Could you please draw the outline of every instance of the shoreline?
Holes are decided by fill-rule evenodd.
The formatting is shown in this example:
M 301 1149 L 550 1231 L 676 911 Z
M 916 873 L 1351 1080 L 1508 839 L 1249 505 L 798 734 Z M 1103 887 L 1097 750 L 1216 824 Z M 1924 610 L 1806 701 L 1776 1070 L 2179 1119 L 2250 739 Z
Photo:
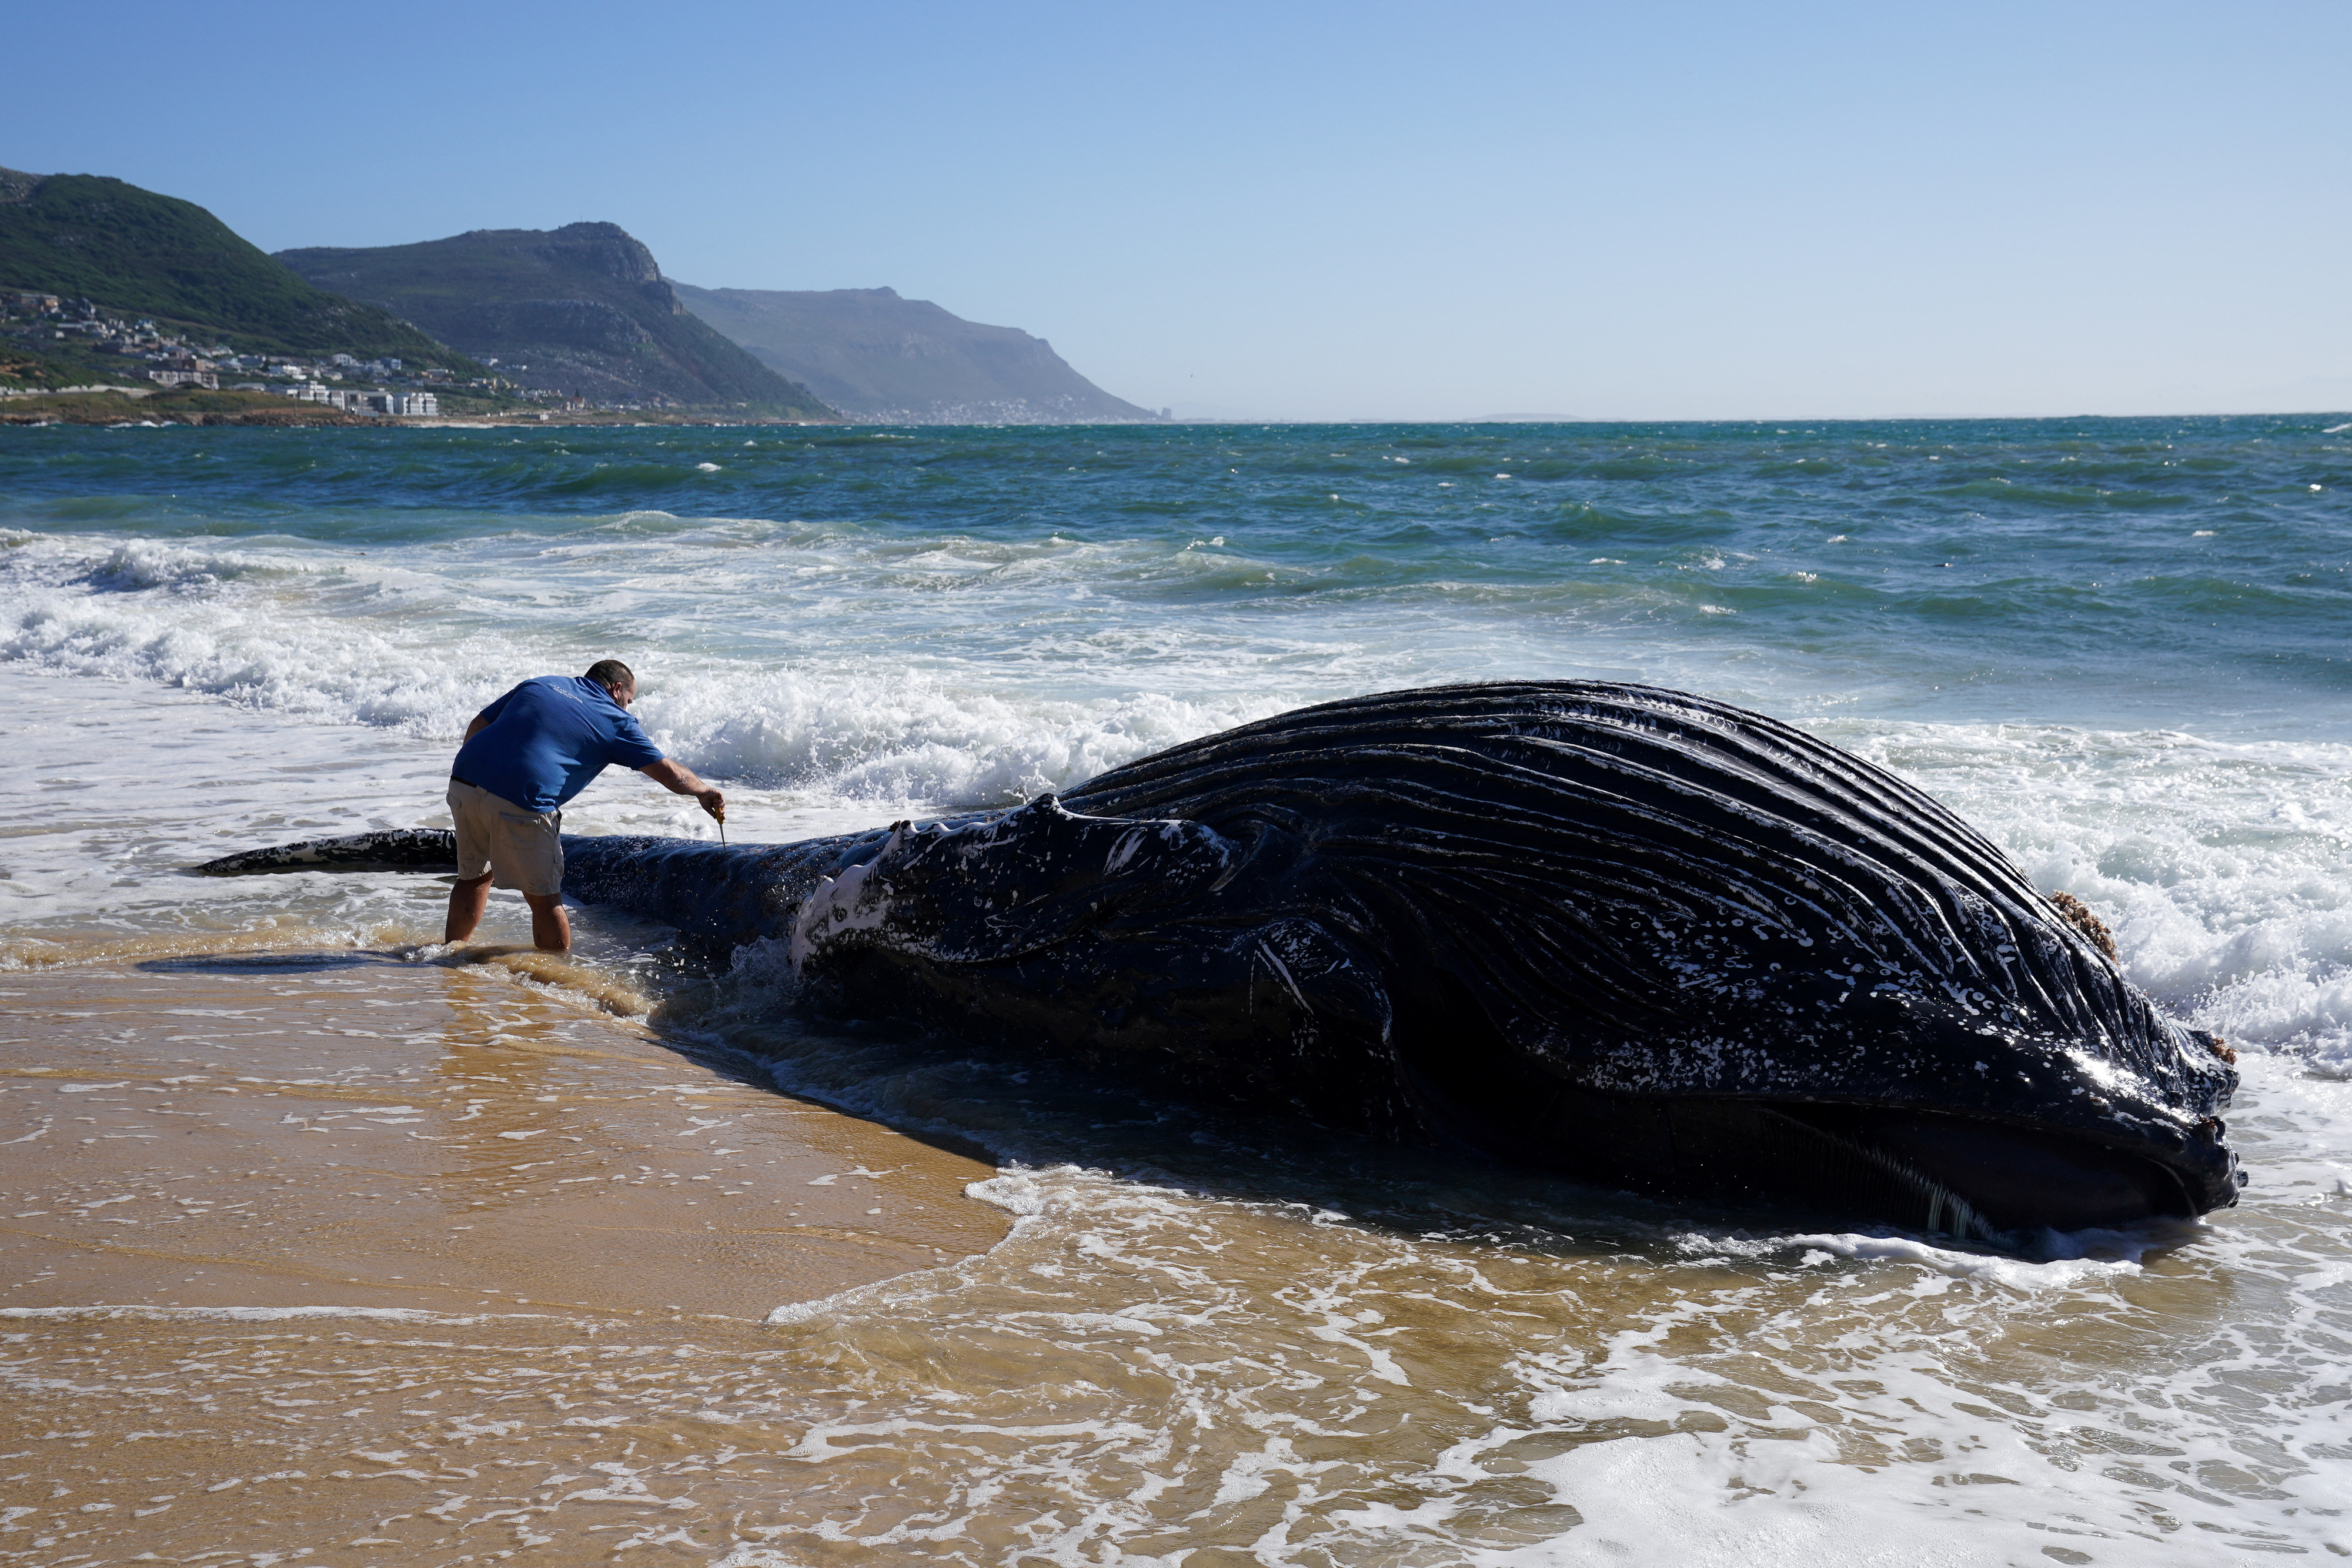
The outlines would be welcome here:
M 846 428 L 851 422 L 803 420 L 749 413 L 709 411 L 633 411 L 623 413 L 508 411 L 485 414 L 388 415 L 357 414 L 335 408 L 274 398 L 268 403 L 232 408 L 190 406 L 163 393 L 133 392 L 12 392 L 0 396 L 0 427 L 171 425 L 203 427 L 381 429 L 389 428 L 446 429 L 569 426 L 620 428 L 655 424 L 678 426 Z
M 109 412 L 16 412 L 26 398 L 60 394 L 34 393 L 0 400 L 0 427 L 36 428 L 58 425 L 103 428 L 131 424 L 268 428 L 539 428 L 568 426 L 619 429 L 649 427 L 765 428 L 843 430 L 898 429 L 1029 429 L 1050 430 L 1097 428 L 1080 422 L 1066 424 L 1032 422 L 895 422 L 850 419 L 828 421 L 703 411 L 597 413 L 414 416 L 360 414 L 310 405 L 297 405 L 287 411 L 262 409 L 238 413 L 142 409 L 136 406 Z M 1175 429 L 1187 422 L 1110 422 L 1100 427 Z M 168 418 L 152 417 L 160 411 Z
M 1497 1555 L 1655 1563 L 1964 1537 L 1997 1562 L 2159 1552 L 2347 1549 L 2336 1273 L 2352 1247 L 2352 1042 L 2342 981 L 2352 953 L 2352 769 L 2324 557 L 2347 515 L 2333 418 L 2197 426 L 1707 431 L 1057 432 L 561 431 L 487 440 L 0 435 L 21 514 L 5 541 L 16 643 L 5 941 L 70 964 L 28 1071 L 0 1080 L 0 1152 L 19 1177 L 0 1223 L 47 1249 L 0 1281 L 7 1437 L 0 1558 L 347 1564 L 643 1562 L 874 1568 L 935 1560 L 1454 1562 Z M 1896 773 L 2114 926 L 2136 983 L 2252 1054 L 2230 1126 L 2255 1176 L 2240 1206 L 2192 1228 L 2084 1238 L 2033 1265 L 1820 1215 L 1656 1202 L 1325 1133 L 1261 1103 L 1224 1113 L 1045 1057 L 794 1021 L 783 954 L 672 970 L 673 927 L 613 908 L 576 912 L 584 964 L 505 953 L 436 970 L 447 882 L 400 872 L 206 878 L 185 869 L 227 852 L 433 821 L 458 731 L 514 678 L 611 653 L 639 664 L 663 747 L 730 787 L 730 838 L 778 843 L 1009 801 L 1265 715 L 1370 691 L 1527 676 L 1654 683 L 1756 707 Z M 787 1170 L 782 1144 L 839 1124 L 733 1078 L 700 1044 L 739 1048 L 790 1088 L 1001 1148 L 1005 1172 L 938 1209 L 999 1244 L 893 1237 L 910 1138 Z M 573 831 L 700 837 L 694 803 L 613 774 L 566 808 Z M 782 1312 L 788 1264 L 820 1290 L 848 1262 L 887 1278 Z M 521 943 L 528 912 L 499 894 L 485 935 Z

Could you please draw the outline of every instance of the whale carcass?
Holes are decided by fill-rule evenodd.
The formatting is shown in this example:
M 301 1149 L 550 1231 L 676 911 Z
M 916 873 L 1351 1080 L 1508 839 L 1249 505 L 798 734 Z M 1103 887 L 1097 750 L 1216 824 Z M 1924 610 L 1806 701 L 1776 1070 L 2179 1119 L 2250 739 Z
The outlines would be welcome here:
M 1292 1110 L 1318 1121 L 1654 1192 L 1800 1202 L 1872 1220 L 2009 1243 L 2027 1233 L 2200 1214 L 2234 1201 L 2242 1181 L 2220 1117 L 2237 1082 L 2226 1047 L 2164 1016 L 2088 930 L 2036 891 L 1998 849 L 1924 793 L 1861 759 L 1767 717 L 1691 695 L 1619 683 L 1542 682 L 1445 686 L 1325 703 L 1187 743 L 1018 807 L 777 846 L 625 837 L 567 837 L 567 894 L 663 919 L 709 943 L 784 943 L 810 1007 L 1042 1049 L 1182 1092 Z M 415 830 L 246 852 L 199 868 L 216 873 L 366 866 L 451 869 L 449 836 Z

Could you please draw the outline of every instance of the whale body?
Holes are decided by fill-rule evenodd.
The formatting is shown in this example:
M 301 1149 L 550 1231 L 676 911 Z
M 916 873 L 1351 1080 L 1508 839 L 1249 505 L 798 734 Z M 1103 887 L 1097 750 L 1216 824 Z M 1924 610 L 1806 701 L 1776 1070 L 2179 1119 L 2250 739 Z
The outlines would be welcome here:
M 1771 718 L 1691 695 L 1620 683 L 1536 682 L 1438 687 L 1325 703 L 1184 744 L 1018 807 L 776 846 L 618 836 L 565 838 L 567 894 L 667 921 L 703 942 L 784 944 L 810 1008 L 1038 1049 L 1192 1095 L 1286 1109 L 1321 1122 L 1655 1193 L 1802 1203 L 1871 1220 L 2013 1245 L 2031 1234 L 2198 1215 L 2235 1201 L 2242 1181 L 2220 1118 L 2238 1082 L 2222 1042 L 2170 1019 L 2124 977 L 2099 934 L 2064 915 L 1990 843 L 1916 788 Z M 211 873 L 385 867 L 455 870 L 451 835 L 415 829 L 247 852 L 197 868 Z

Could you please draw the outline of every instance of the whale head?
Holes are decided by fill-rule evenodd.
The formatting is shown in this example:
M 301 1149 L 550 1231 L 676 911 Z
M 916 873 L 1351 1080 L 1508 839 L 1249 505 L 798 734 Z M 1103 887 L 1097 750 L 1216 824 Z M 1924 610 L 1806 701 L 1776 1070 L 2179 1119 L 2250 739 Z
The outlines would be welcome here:
M 1202 741 L 1004 814 L 901 831 L 803 906 L 793 944 L 803 972 L 853 1006 L 1055 1051 L 1217 1095 L 1653 1191 L 1781 1199 L 1986 1239 L 2201 1213 L 2234 1201 L 2242 1181 L 2221 1116 L 2237 1078 L 2220 1043 L 2163 1015 L 2077 921 L 2031 887 L 1998 851 L 1916 789 L 1800 732 L 1675 693 L 1566 685 L 1411 693 L 1307 710 Z

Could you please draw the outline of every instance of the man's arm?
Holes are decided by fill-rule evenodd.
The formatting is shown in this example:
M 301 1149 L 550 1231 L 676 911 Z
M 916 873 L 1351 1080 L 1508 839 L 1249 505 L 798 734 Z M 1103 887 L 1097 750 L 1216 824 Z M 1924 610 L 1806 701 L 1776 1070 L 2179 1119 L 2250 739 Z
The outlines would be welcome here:
M 639 771 L 674 792 L 696 797 L 704 810 L 715 818 L 723 821 L 724 799 L 722 792 L 709 786 L 689 769 L 672 760 L 667 758 L 640 768 Z
M 464 741 L 469 741 L 473 738 L 493 721 L 487 710 L 473 718 L 465 733 Z

